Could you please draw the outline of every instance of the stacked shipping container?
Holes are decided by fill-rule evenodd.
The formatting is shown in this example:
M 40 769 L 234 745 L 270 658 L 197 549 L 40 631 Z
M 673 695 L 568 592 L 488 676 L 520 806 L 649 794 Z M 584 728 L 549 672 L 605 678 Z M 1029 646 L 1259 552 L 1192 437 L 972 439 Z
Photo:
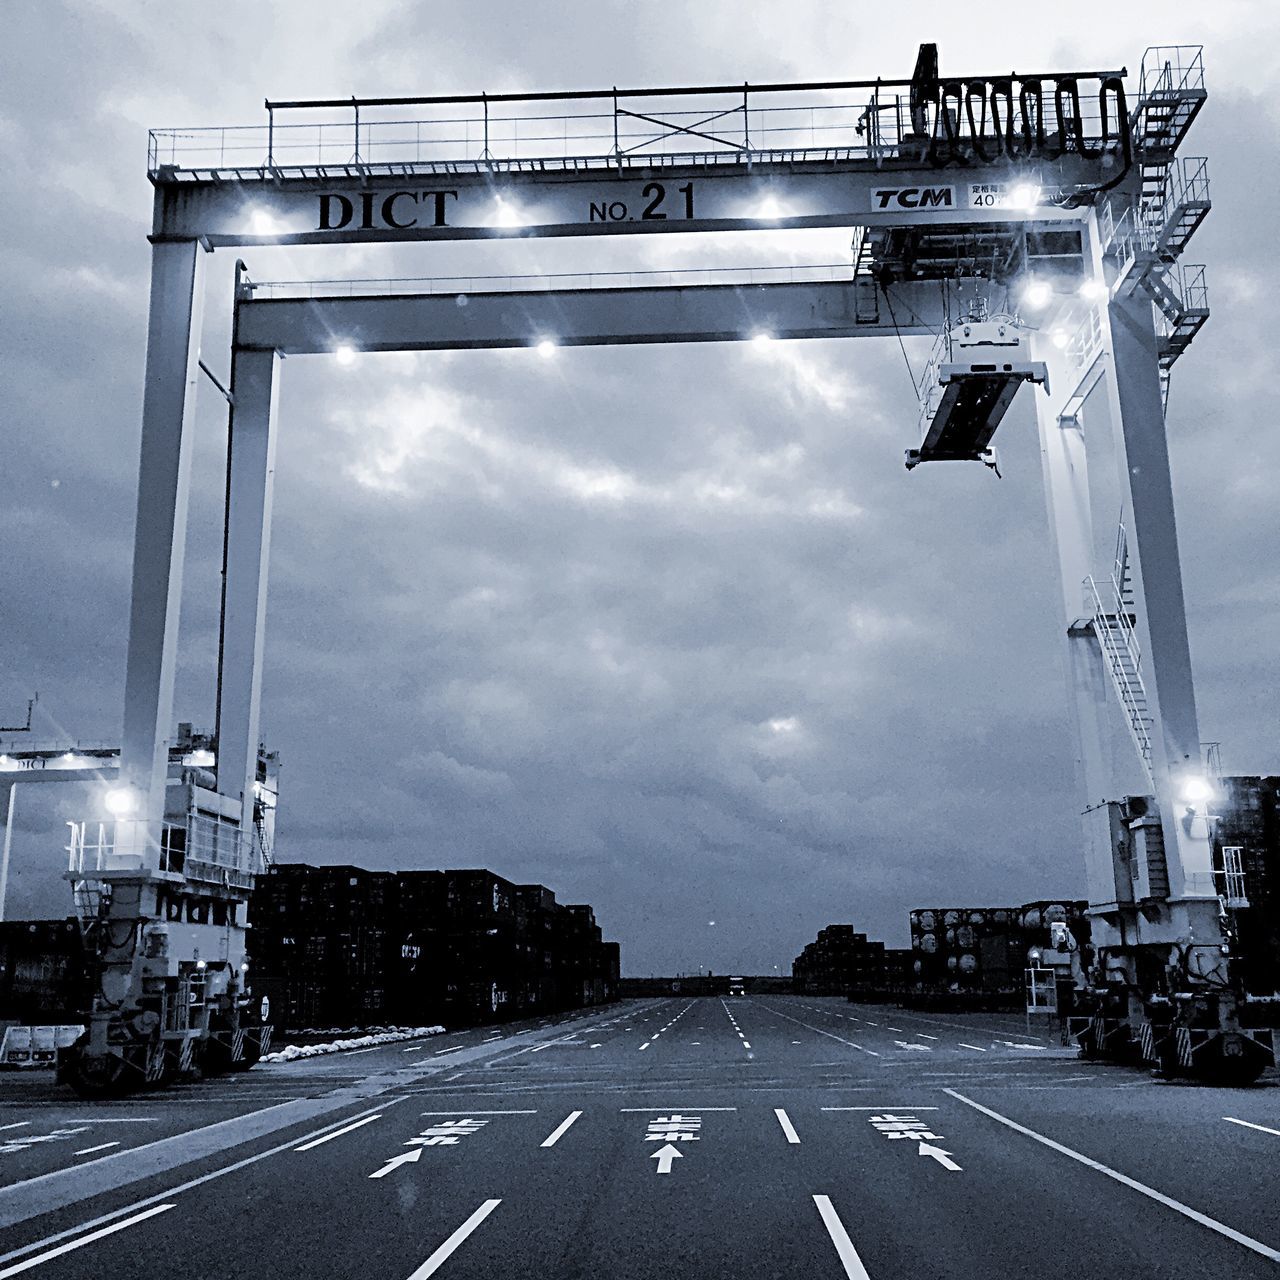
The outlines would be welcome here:
M 1019 907 L 935 908 L 913 910 L 910 915 L 914 986 L 919 991 L 1006 993 L 1022 990 L 1030 949 L 1050 950 L 1053 923 L 1065 923 L 1079 944 L 1088 943 L 1087 902 L 1058 900 L 1029 903 Z
M 291 1028 L 393 1024 L 464 1025 L 598 1003 L 617 998 L 619 946 L 603 942 L 590 906 L 560 906 L 553 892 L 540 885 L 516 885 L 486 870 L 371 872 L 358 868 L 279 864 L 260 879 L 252 900 L 250 945 L 252 986 L 272 998 L 276 1020 Z
M 1235 940 L 1233 974 L 1252 996 L 1271 996 L 1280 991 L 1280 776 L 1236 776 L 1222 779 L 1215 828 L 1215 865 L 1223 866 L 1223 849 L 1237 849 L 1244 874 L 1244 887 L 1249 906 L 1234 913 L 1239 936 Z

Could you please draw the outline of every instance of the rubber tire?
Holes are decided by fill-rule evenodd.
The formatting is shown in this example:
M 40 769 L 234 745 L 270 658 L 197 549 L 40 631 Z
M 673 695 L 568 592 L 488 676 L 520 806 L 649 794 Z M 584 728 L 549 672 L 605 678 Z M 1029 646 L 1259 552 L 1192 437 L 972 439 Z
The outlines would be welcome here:
M 81 1099 L 94 1100 L 119 1098 L 130 1092 L 127 1066 L 121 1058 L 111 1055 L 101 1058 L 88 1058 L 78 1051 L 66 1063 L 62 1078 Z

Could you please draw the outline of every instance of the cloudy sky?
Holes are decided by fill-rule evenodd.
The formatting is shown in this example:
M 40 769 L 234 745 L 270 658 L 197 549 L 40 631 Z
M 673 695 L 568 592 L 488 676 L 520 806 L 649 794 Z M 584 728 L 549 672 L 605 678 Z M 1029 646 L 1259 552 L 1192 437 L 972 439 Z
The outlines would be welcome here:
M 873 341 L 563 351 L 363 356 L 349 369 L 317 356 L 284 364 L 262 729 L 284 760 L 278 850 L 283 859 L 390 867 L 482 866 L 593 905 L 629 973 L 782 969 L 823 924 L 843 919 L 901 946 L 912 905 L 1007 902 L 1084 892 L 1057 601 L 1029 392 L 1024 391 L 999 436 L 1005 480 L 976 465 L 902 469 L 902 450 L 916 441 L 914 396 L 896 343 Z M 920 38 L 938 41 L 944 74 L 1137 66 L 1148 43 L 1204 42 L 1212 96 L 1185 150 L 1210 155 L 1215 209 L 1188 256 L 1209 263 L 1214 318 L 1176 372 L 1169 426 L 1203 738 L 1221 740 L 1227 772 L 1280 772 L 1276 639 L 1280 615 L 1274 227 L 1280 18 L 1270 3 L 1081 3 L 986 23 L 961 6 L 814 2 L 405 0 L 349 3 L 0 0 L 0 150 L 5 234 L 1 242 L 0 722 L 14 723 L 37 688 L 39 736 L 114 740 L 120 727 L 149 267 L 148 126 L 260 123 L 262 98 L 593 88 L 597 86 L 909 76 Z M 847 232 L 512 245 L 246 251 L 257 279 L 847 260 Z M 225 411 L 209 386 L 201 387 L 177 714 L 212 724 Z M 58 874 L 65 819 L 80 816 L 86 798 L 29 789 L 21 796 L 9 915 L 61 915 L 70 904 Z M 203 356 L 226 371 L 232 252 L 211 259 Z

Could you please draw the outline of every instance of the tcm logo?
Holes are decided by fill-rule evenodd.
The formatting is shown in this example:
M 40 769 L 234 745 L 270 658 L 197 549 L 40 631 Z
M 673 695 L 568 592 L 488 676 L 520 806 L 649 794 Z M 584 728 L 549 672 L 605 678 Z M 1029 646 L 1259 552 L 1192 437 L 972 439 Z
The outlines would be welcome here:
M 885 188 L 873 190 L 874 207 L 878 210 L 885 210 L 892 207 L 906 209 L 955 208 L 955 188 L 950 186 L 940 187 L 922 187 Z

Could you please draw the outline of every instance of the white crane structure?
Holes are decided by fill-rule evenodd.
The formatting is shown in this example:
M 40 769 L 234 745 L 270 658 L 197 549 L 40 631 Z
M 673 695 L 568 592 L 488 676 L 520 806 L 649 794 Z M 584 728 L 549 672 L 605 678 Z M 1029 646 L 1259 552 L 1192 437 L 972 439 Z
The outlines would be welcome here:
M 1202 268 L 1183 266 L 1179 256 L 1209 205 L 1205 164 L 1177 152 L 1206 94 L 1198 48 L 1150 49 L 1130 90 L 1123 70 L 943 78 L 927 45 L 910 80 L 269 103 L 263 127 L 153 132 L 149 168 L 155 191 L 150 314 L 120 781 L 132 810 L 95 852 L 105 918 L 102 995 L 71 1073 L 87 1089 L 146 1074 L 159 1026 L 181 1042 L 174 992 L 195 972 L 191 955 L 163 955 L 151 927 L 183 886 L 170 852 L 197 820 L 228 870 L 224 893 L 240 943 L 226 955 L 224 1022 L 236 1028 L 248 994 L 241 973 L 244 886 L 256 871 L 253 825 L 280 357 L 298 353 L 723 341 L 740 339 L 936 335 L 937 349 L 924 378 L 922 438 L 906 464 L 965 459 L 996 464 L 991 438 L 1023 381 L 1035 399 L 1070 678 L 1094 947 L 1095 1016 L 1080 1029 L 1085 1051 L 1178 1056 L 1186 1068 L 1257 1074 L 1267 1050 L 1240 1030 L 1224 959 L 1226 943 L 1190 660 L 1164 418 L 1168 371 L 1207 317 Z M 168 772 L 205 254 L 225 248 L 724 232 L 760 228 L 846 227 L 855 247 L 849 263 L 826 268 L 562 278 L 255 283 L 241 266 L 234 301 L 230 447 L 215 782 L 174 801 Z M 1126 725 L 1137 751 L 1116 751 L 1114 725 Z

